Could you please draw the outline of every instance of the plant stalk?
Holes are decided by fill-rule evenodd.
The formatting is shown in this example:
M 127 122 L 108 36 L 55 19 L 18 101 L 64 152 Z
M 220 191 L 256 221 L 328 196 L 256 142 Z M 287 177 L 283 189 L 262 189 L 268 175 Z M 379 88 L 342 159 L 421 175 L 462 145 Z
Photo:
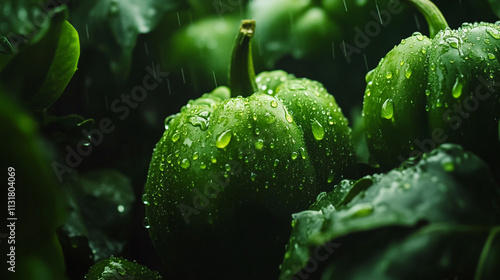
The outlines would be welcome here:
M 429 0 L 404 0 L 409 3 L 421 12 L 424 16 L 429 26 L 430 38 L 434 38 L 439 31 L 443 30 L 449 26 L 446 20 L 441 12 L 435 4 Z
M 251 49 L 251 39 L 255 30 L 255 20 L 242 20 L 233 50 L 230 64 L 229 81 L 231 93 L 231 97 L 242 96 L 247 97 L 258 91 L 257 85 L 255 79 Z

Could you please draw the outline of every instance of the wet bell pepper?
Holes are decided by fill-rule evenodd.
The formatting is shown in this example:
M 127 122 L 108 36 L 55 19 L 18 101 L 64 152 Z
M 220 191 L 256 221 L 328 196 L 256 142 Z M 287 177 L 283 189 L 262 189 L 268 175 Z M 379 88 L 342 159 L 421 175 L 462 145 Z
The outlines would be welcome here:
M 375 69 L 369 72 L 366 77 L 367 85 L 365 93 L 363 110 L 367 141 L 371 154 L 385 170 L 396 166 L 410 156 L 417 156 L 429 151 L 444 142 L 457 143 L 474 152 L 490 163 L 497 163 L 500 155 L 500 146 L 498 142 L 498 119 L 500 115 L 500 101 L 498 97 L 500 70 L 500 25 L 489 23 L 464 24 L 456 30 L 450 29 L 441 13 L 433 3 L 427 0 L 407 0 L 424 14 L 430 26 L 430 38 L 417 32 L 403 41 L 384 57 Z
M 255 77 L 251 56 L 250 39 L 254 33 L 255 21 L 247 20 L 242 23 L 233 52 L 230 69 L 230 89 L 224 86 L 191 101 L 177 114 L 166 119 L 165 132 L 155 148 L 150 166 L 143 199 L 146 206 L 146 225 L 158 253 L 174 277 L 192 279 L 234 279 L 277 278 L 279 266 L 290 231 L 290 214 L 308 206 L 322 190 L 331 188 L 352 170 L 354 162 L 350 128 L 335 100 L 319 82 L 297 78 L 282 71 L 264 72 Z

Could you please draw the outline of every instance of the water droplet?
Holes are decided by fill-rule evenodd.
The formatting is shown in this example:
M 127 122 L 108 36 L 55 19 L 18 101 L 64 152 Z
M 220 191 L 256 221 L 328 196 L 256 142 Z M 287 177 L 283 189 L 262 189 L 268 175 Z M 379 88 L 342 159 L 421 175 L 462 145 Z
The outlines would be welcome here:
M 317 202 L 320 202 L 323 198 L 327 196 L 327 193 L 326 192 L 322 192 L 319 194 L 318 195 L 316 199 Z
M 460 81 L 458 77 L 452 89 L 452 95 L 454 98 L 458 98 L 460 97 L 462 93 L 463 85 Z
M 180 136 L 180 134 L 178 133 L 174 133 L 174 134 L 171 139 L 173 142 L 177 142 L 179 140 Z
M 449 37 L 445 39 L 448 44 L 453 48 L 458 49 L 459 45 L 459 40 L 455 37 Z
M 172 120 L 176 117 L 178 116 L 176 115 L 172 115 L 168 116 L 167 118 L 165 118 L 164 122 L 165 130 L 168 130 L 169 129 L 169 125 Z
M 126 273 L 125 269 L 121 266 L 117 266 L 119 267 L 116 267 L 117 272 L 121 275 L 125 275 Z
M 405 76 L 408 80 L 411 76 L 412 74 L 412 72 L 411 68 L 408 68 L 405 72 Z
M 229 164 L 225 164 L 225 169 L 227 172 L 231 171 L 231 165 Z
M 488 58 L 491 60 L 497 59 L 496 58 L 495 54 L 491 53 L 488 53 Z
M 279 163 L 279 159 L 275 159 L 274 162 L 274 166 L 275 168 L 278 164 Z
M 275 122 L 276 119 L 275 119 L 274 115 L 271 114 L 267 112 L 265 115 L 265 120 L 267 124 L 271 124 Z
M 143 224 L 143 226 L 147 229 L 149 229 L 150 228 L 149 219 L 148 217 L 145 217 L 142 224 Z
M 257 176 L 254 172 L 253 173 L 252 171 L 250 176 L 252 181 L 256 181 L 255 180 Z
M 389 98 L 383 103 L 381 111 L 381 117 L 386 119 L 390 119 L 393 117 L 394 109 L 394 105 L 392 99 Z
M 272 102 L 271 100 L 271 107 L 276 108 L 278 105 L 277 101 L 273 100 Z
M 122 205 L 118 205 L 117 208 L 118 212 L 123 213 L 125 209 L 126 208 Z
M 211 159 L 211 161 L 214 165 L 217 161 L 217 159 L 216 158 L 212 156 Z
M 287 106 L 283 106 L 284 111 L 285 113 L 285 117 L 288 122 L 291 123 L 293 122 L 293 118 L 292 117 L 288 111 L 286 107 Z
M 202 117 L 198 116 L 191 116 L 190 118 L 189 116 L 188 122 L 192 125 L 196 127 L 196 126 L 200 127 L 200 129 L 204 131 L 207 129 L 208 125 L 208 120 Z
M 334 170 L 330 170 L 330 173 L 327 179 L 327 183 L 332 183 L 334 179 L 335 175 L 333 171 Z
M 294 83 L 290 85 L 289 88 L 289 89 L 293 91 L 298 90 L 306 90 L 306 86 L 305 88 L 302 84 L 298 83 Z
M 388 79 L 391 79 L 393 74 L 392 73 L 391 71 L 388 71 L 385 76 L 387 80 Z
M 429 96 L 430 94 L 430 90 L 428 89 L 427 88 L 425 92 L 426 96 Z
M 182 160 L 181 163 L 181 167 L 184 169 L 188 169 L 191 165 L 190 161 L 188 161 L 190 160 L 186 158 Z
M 216 147 L 220 149 L 222 149 L 224 148 L 228 145 L 230 141 L 232 136 L 232 132 L 229 130 L 227 130 L 225 131 L 219 135 L 216 141 Z
M 365 204 L 357 204 L 351 208 L 349 210 L 351 218 L 355 218 L 364 217 L 369 215 L 373 213 L 374 209 L 372 205 L 367 203 Z
M 203 162 L 201 162 L 200 165 L 200 169 L 206 169 L 207 165 Z
M 255 134 L 258 135 L 260 134 L 260 132 L 259 128 L 255 128 Z
M 414 36 L 418 39 L 416 40 L 422 41 L 424 39 L 423 35 L 419 32 L 414 32 L 412 36 Z
M 299 148 L 302 159 L 306 159 L 306 151 L 304 147 L 301 147 Z
M 315 119 L 314 118 L 311 122 L 311 128 L 314 138 L 319 141 L 323 139 L 325 135 L 325 131 L 322 125 Z
M 442 104 L 440 100 L 440 99 L 437 99 L 436 103 L 436 107 L 440 108 L 441 106 L 442 108 Z
M 142 197 L 142 201 L 144 205 L 149 205 L 149 199 L 147 193 L 144 193 Z
M 294 160 L 298 157 L 298 153 L 296 152 L 292 152 L 291 155 L 291 159 Z
M 448 172 L 450 172 L 454 171 L 455 167 L 455 165 L 452 159 L 450 158 L 444 158 L 441 162 L 441 164 L 444 170 Z
M 193 160 L 197 160 L 199 157 L 199 156 L 198 152 L 194 152 L 192 158 Z
M 262 149 L 264 145 L 264 141 L 262 139 L 258 139 L 255 143 L 255 148 L 258 150 L 262 150 Z
M 488 33 L 489 34 L 494 38 L 497 39 L 500 39 L 500 31 L 497 30 L 493 28 L 489 27 L 486 29 Z

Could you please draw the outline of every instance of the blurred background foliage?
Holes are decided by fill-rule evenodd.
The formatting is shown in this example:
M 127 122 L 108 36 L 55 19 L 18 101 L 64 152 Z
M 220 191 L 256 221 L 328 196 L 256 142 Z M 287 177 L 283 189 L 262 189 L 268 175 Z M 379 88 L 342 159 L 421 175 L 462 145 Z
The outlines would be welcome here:
M 57 231 L 70 279 L 80 279 L 92 264 L 111 255 L 117 255 L 136 260 L 162 272 L 161 266 L 150 243 L 147 231 L 142 225 L 144 213 L 141 197 L 153 148 L 164 132 L 164 119 L 177 112 L 190 99 L 196 98 L 220 85 L 227 85 L 227 69 L 232 46 L 241 18 L 255 18 L 257 26 L 253 48 L 255 72 L 279 69 L 323 83 L 336 100 L 353 127 L 359 159 L 367 162 L 367 153 L 363 140 L 362 125 L 359 120 L 365 86 L 365 76 L 391 48 L 416 31 L 428 35 L 426 21 L 416 10 L 397 0 L 300 0 L 219 0 L 209 1 L 187 0 L 3 0 L 0 9 L 0 51 L 0 80 L 4 89 L 0 96 L 19 107 L 24 117 L 37 125 L 28 135 L 42 139 L 45 148 L 33 151 L 25 160 L 41 157 L 67 166 L 68 148 L 75 150 L 82 140 L 90 152 L 61 174 L 45 168 L 26 176 L 33 178 L 42 175 L 60 183 L 60 192 L 66 202 L 65 210 L 59 210 L 61 216 L 71 217 Z M 434 0 L 453 29 L 465 22 L 486 21 L 495 23 L 500 15 L 500 8 L 497 0 Z M 143 86 L 147 75 L 155 77 L 159 85 L 148 91 L 144 99 L 129 105 L 122 95 L 130 95 L 137 86 Z M 89 132 L 100 126 L 103 120 L 109 120 L 114 128 L 111 133 L 103 133 L 96 146 L 98 135 Z M 117 106 L 129 106 L 127 115 L 118 112 Z M 78 61 L 77 69 L 71 64 L 56 64 L 60 61 Z M 59 50 L 76 49 L 75 43 L 79 43 L 79 52 L 67 53 Z M 2 145 L 2 151 L 16 148 Z M 2 106 L 7 114 L 12 108 Z

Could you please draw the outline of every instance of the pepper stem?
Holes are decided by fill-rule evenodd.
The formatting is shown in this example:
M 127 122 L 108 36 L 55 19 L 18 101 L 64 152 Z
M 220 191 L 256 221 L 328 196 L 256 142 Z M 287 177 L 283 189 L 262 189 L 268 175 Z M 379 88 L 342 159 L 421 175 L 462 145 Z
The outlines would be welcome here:
M 251 37 L 253 36 L 255 28 L 255 20 L 242 20 L 242 22 L 236 39 L 231 58 L 229 76 L 229 81 L 231 93 L 231 97 L 241 96 L 246 97 L 258 91 L 257 85 L 255 79 L 251 49 Z
M 429 0 L 405 0 L 408 2 L 421 12 L 424 16 L 429 26 L 430 38 L 434 38 L 437 33 L 441 30 L 443 30 L 449 26 L 446 20 L 441 12 L 436 5 Z

